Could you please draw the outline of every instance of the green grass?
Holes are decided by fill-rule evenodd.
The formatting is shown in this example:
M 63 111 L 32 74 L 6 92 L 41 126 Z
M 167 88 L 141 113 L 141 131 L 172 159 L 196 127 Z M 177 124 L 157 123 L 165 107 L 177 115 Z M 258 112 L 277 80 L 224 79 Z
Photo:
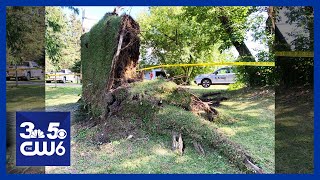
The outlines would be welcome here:
M 130 140 L 122 139 L 98 146 L 83 142 L 83 141 L 78 142 L 74 139 L 72 144 L 72 156 L 71 160 L 72 164 L 70 167 L 46 167 L 46 173 L 129 173 L 146 173 L 144 174 L 155 173 L 240 173 L 236 168 L 229 164 L 226 158 L 212 151 L 205 156 L 198 155 L 193 148 L 188 148 L 183 156 L 177 154 L 170 149 L 171 145 L 170 144 L 171 139 L 165 136 L 158 136 L 152 135 L 139 138 Z
M 218 120 L 223 123 L 217 123 L 217 127 L 226 135 L 233 141 L 238 143 L 248 151 L 250 155 L 256 159 L 258 164 L 268 173 L 273 173 L 275 169 L 275 155 L 274 151 L 275 145 L 275 118 L 274 114 L 275 110 L 275 104 L 274 95 L 261 96 L 257 95 L 256 97 L 252 96 L 248 96 L 233 98 L 231 97 L 228 101 L 222 102 L 220 107 L 216 109 L 221 113 L 221 115 Z
M 314 115 L 313 110 L 313 90 L 306 88 L 301 89 L 295 88 L 291 88 L 293 89 L 282 92 L 277 95 L 276 122 L 276 173 L 313 173 L 314 166 L 313 162 L 314 148 L 313 146 L 314 142 L 314 130 L 313 119 Z
M 76 87 L 46 87 L 45 99 L 46 111 L 69 111 L 71 112 L 71 116 L 72 122 L 74 118 L 74 114 L 73 112 L 77 110 L 77 102 L 80 98 L 81 91 L 81 87 L 80 87 L 74 86 Z
M 274 97 L 272 93 L 261 94 L 259 89 L 248 91 L 243 90 L 227 92 L 220 87 L 207 89 L 195 87 L 189 87 L 193 93 L 199 95 L 205 92 L 222 91 L 230 98 L 219 107 L 220 117 L 216 123 L 210 122 L 183 109 L 177 103 L 165 104 L 189 98 L 181 94 L 175 94 L 176 85 L 162 81 L 145 81 L 129 89 L 132 94 L 127 96 L 128 102 L 122 102 L 122 106 L 127 107 L 120 115 L 110 119 L 98 126 L 85 125 L 89 120 L 83 121 L 85 124 L 77 123 L 72 126 L 72 167 L 47 167 L 46 173 L 243 173 L 234 164 L 230 162 L 230 158 L 235 162 L 235 158 L 225 156 L 239 153 L 237 149 L 233 149 L 232 145 L 227 142 L 213 149 L 210 145 L 220 139 L 212 129 L 218 128 L 219 132 L 224 134 L 234 142 L 241 145 L 268 174 L 274 172 Z M 65 104 L 64 99 L 73 97 L 73 102 L 78 101 L 76 89 L 57 89 L 51 88 L 47 94 L 48 105 L 60 103 Z M 184 141 L 186 145 L 185 154 L 181 156 L 171 151 L 171 140 L 170 133 L 165 129 L 172 129 L 183 132 Z M 195 150 L 192 144 L 193 139 L 200 142 L 205 150 L 206 156 L 199 155 Z M 140 103 L 131 103 L 133 94 L 141 94 Z M 157 103 L 159 99 L 164 99 L 165 106 L 159 109 L 152 103 Z M 105 137 L 108 133 L 107 143 L 100 144 L 96 137 Z M 126 141 L 126 137 L 133 131 L 135 135 L 133 139 Z M 136 134 L 137 129 L 142 132 Z M 228 85 L 222 88 L 227 89 Z
M 190 91 L 196 95 L 200 96 L 201 95 L 204 93 L 213 92 L 211 91 L 220 92 L 226 92 L 227 88 L 228 90 L 229 85 L 212 85 L 208 88 L 204 88 L 200 85 L 195 85 L 197 84 L 192 83 L 192 85 L 188 86 L 181 86 L 189 89 L 190 89 Z
M 227 158 L 221 155 L 216 151 L 210 150 L 207 146 L 203 145 L 206 152 L 206 156 L 199 155 L 195 150 L 191 142 L 186 141 L 187 147 L 184 155 L 180 156 L 171 150 L 171 139 L 170 135 L 148 134 L 143 131 L 142 136 L 134 137 L 131 141 L 124 138 L 116 138 L 116 135 L 112 134 L 111 143 L 106 143 L 99 146 L 92 138 L 104 132 L 104 124 L 91 128 L 87 128 L 79 123 L 72 126 L 72 166 L 70 167 L 46 167 L 46 173 L 241 173 L 235 165 L 230 164 Z M 57 106 L 62 105 L 62 107 L 70 101 L 74 102 L 78 99 L 76 95 L 80 89 L 58 87 L 54 88 L 47 87 L 46 102 L 46 106 Z M 158 90 L 168 95 L 172 91 L 173 87 L 165 83 L 161 85 L 155 86 L 154 82 L 151 81 L 136 87 L 131 90 L 136 93 L 149 93 L 154 92 L 156 96 Z M 122 123 L 121 119 L 115 119 L 116 123 L 111 126 L 117 127 L 126 126 L 127 123 Z M 151 86 L 158 87 L 156 92 Z M 148 87 L 150 91 L 145 91 Z M 105 132 L 111 134 L 111 131 Z
M 81 92 L 81 87 L 77 87 L 46 87 L 46 107 L 51 106 L 59 106 L 68 104 L 72 103 L 76 103 L 79 100 Z
M 21 111 L 34 110 L 41 110 L 45 108 L 45 87 L 43 86 L 20 85 L 17 87 L 11 86 L 7 86 L 6 91 L 6 104 L 7 112 Z
M 15 111 L 30 111 L 28 110 L 37 111 L 43 111 L 45 108 L 45 86 L 19 85 L 18 87 L 12 86 L 6 86 L 6 104 L 7 116 L 7 123 L 6 121 L 7 129 L 7 139 L 13 145 L 15 141 Z M 19 167 L 15 166 L 15 147 L 12 145 L 9 147 L 7 147 L 6 159 L 7 173 L 32 173 L 30 174 L 37 173 L 44 173 L 43 168 L 39 167 Z
M 222 101 L 220 106 L 216 108 L 219 112 L 219 118 L 215 120 L 214 126 L 218 128 L 220 132 L 221 132 L 227 136 L 233 141 L 239 144 L 250 153 L 249 154 L 257 160 L 258 165 L 264 169 L 268 173 L 274 173 L 275 169 L 275 154 L 274 150 L 275 146 L 275 101 L 274 90 L 272 87 L 252 89 L 246 88 L 235 90 L 224 91 L 221 87 L 209 89 L 201 88 L 198 89 L 194 88 L 190 90 L 195 94 L 200 95 L 211 92 L 221 92 L 224 97 L 230 98 L 226 101 Z M 224 89 L 228 89 L 227 85 Z

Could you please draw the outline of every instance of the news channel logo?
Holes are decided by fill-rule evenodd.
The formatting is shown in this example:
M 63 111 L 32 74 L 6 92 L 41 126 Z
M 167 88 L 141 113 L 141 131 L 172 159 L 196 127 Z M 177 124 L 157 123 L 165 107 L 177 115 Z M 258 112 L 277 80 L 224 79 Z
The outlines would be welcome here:
M 16 112 L 16 166 L 70 166 L 70 112 Z

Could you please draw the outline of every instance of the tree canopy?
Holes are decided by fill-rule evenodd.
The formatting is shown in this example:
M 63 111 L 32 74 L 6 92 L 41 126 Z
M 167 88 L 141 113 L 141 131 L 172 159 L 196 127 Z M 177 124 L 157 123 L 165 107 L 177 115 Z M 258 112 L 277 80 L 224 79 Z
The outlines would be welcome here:
M 36 61 L 40 64 L 44 65 L 44 61 L 45 33 L 45 8 L 40 6 L 36 7 L 26 6 L 22 6 L 20 7 L 7 7 L 6 12 L 7 19 L 6 22 L 6 34 L 7 42 L 6 40 L 7 59 L 7 63 L 10 64 L 20 63 L 20 62 L 29 60 Z
M 246 62 L 255 60 L 250 51 L 244 42 L 249 31 L 253 31 L 253 38 L 260 40 L 267 44 L 266 39 L 270 36 L 267 36 L 264 29 L 259 28 L 258 24 L 264 23 L 261 13 L 257 13 L 255 18 L 249 18 L 249 15 L 256 12 L 266 11 L 266 8 L 242 7 L 151 7 L 149 12 L 141 15 L 138 20 L 142 30 L 142 60 L 140 65 L 153 64 L 171 64 L 211 62 L 230 61 L 236 59 L 230 51 L 230 47 L 235 47 L 241 58 L 246 58 Z M 193 77 L 198 74 L 210 72 L 214 69 L 211 67 L 182 67 L 173 69 L 173 74 L 182 74 L 188 77 Z
M 304 6 L 300 7 L 274 7 L 276 16 L 276 22 L 275 45 L 275 49 L 279 51 L 314 51 L 314 11 L 312 7 Z M 314 58 L 306 57 L 277 57 L 277 66 L 278 84 L 285 87 L 296 85 L 313 84 L 313 78 Z M 281 25 L 286 27 L 281 30 Z
M 82 31 L 80 19 L 79 21 L 76 16 L 77 11 L 70 7 L 73 12 L 68 15 L 66 12 L 64 12 L 62 7 L 46 7 L 46 25 L 47 29 L 46 32 L 46 67 L 47 71 L 52 71 L 57 70 L 63 68 L 72 68 L 75 62 L 80 61 L 80 39 Z

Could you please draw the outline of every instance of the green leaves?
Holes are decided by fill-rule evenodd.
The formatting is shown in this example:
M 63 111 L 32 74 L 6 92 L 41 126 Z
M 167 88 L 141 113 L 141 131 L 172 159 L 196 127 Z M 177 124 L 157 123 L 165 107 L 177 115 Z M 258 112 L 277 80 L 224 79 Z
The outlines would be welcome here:
M 59 70 L 59 63 L 58 65 L 61 55 L 62 47 L 64 46 L 61 32 L 63 27 L 65 27 L 66 23 L 64 21 L 64 17 L 61 8 L 57 7 L 47 7 L 46 10 L 46 55 L 55 68 L 55 70 Z
M 247 18 L 250 12 L 251 7 L 150 7 L 150 13 L 141 15 L 138 20 L 142 30 L 142 42 L 141 46 L 142 54 L 142 64 L 172 64 L 210 62 L 221 61 L 221 60 L 228 61 L 226 54 L 230 53 L 229 48 L 233 46 L 235 42 L 239 43 L 244 41 L 246 33 L 248 29 Z M 172 75 L 182 75 L 194 77 L 197 73 L 205 73 L 213 70 L 209 67 L 198 67 L 190 68 L 183 67 L 179 68 L 174 68 L 169 70 Z
M 7 58 L 8 64 L 19 63 L 22 61 L 31 60 L 37 60 L 43 58 L 44 52 L 44 45 L 45 37 L 44 39 L 45 24 L 44 20 L 45 16 L 44 11 L 45 11 L 44 7 L 31 7 L 28 6 L 24 7 L 7 7 L 6 12 L 7 19 L 6 22 L 6 34 L 7 42 L 6 40 Z
M 46 64 L 47 70 L 58 70 L 61 68 L 71 68 L 75 62 L 80 60 L 80 39 L 82 31 L 81 24 L 80 20 L 76 18 L 75 12 L 76 13 L 78 12 L 73 8 L 70 9 L 74 12 L 68 17 L 61 7 L 46 7 L 46 56 L 47 56 L 46 60 Z

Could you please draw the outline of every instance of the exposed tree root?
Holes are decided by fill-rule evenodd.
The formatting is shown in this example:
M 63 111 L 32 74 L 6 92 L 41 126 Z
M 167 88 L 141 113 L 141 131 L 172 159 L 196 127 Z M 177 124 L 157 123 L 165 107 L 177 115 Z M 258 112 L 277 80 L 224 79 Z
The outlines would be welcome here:
M 174 131 L 172 133 L 172 150 L 178 152 L 178 154 L 183 155 L 184 149 L 184 144 L 182 138 L 182 134 L 180 133 L 178 133 Z
M 204 155 L 205 155 L 205 152 L 200 143 L 196 142 L 198 141 L 193 141 L 193 144 L 195 149 L 199 154 Z
M 124 15 L 122 18 L 118 38 L 118 44 L 113 58 L 108 81 L 106 87 L 106 91 L 110 91 L 112 88 L 116 88 L 126 83 L 131 83 L 141 79 L 141 78 L 136 72 L 136 68 L 138 61 L 140 53 L 139 54 L 140 40 L 138 36 L 140 32 L 139 26 L 129 15 Z
M 263 169 L 254 164 L 248 159 L 245 159 L 244 162 L 248 167 L 249 168 L 253 169 L 255 172 L 255 173 L 260 174 L 264 174 L 264 171 L 262 170 Z

